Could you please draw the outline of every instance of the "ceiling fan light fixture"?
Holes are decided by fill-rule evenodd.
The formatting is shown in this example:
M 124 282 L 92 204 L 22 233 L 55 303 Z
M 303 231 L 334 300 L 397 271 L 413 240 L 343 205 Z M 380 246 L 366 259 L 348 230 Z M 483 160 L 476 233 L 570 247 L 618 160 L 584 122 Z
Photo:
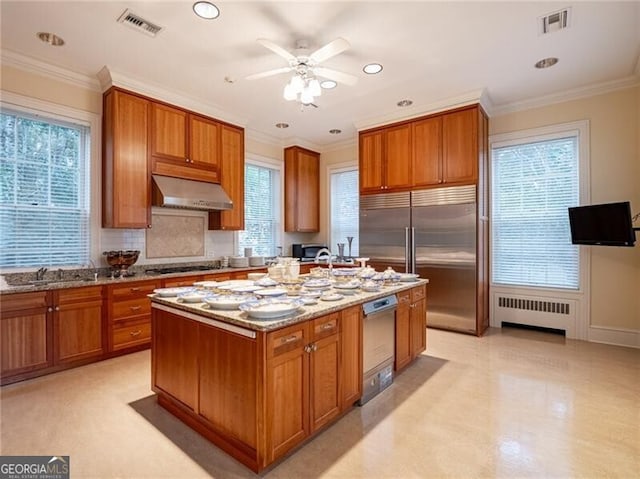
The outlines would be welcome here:
M 377 63 L 369 63 L 363 67 L 363 71 L 368 74 L 375 74 L 379 73 L 383 70 L 383 66 L 381 64 Z
M 301 76 L 297 75 L 294 75 L 291 79 L 289 84 L 295 93 L 298 94 L 302 93 L 303 90 L 305 86 L 305 83 Z
M 323 89 L 332 89 L 336 87 L 338 83 L 333 80 L 325 80 L 320 83 L 320 87 Z
M 201 18 L 209 20 L 217 18 L 220 14 L 219 10 L 213 3 L 206 1 L 198 1 L 193 4 L 193 10 L 195 14 Z
M 311 93 L 309 88 L 305 88 L 300 95 L 300 102 L 304 104 L 309 104 L 313 103 L 314 99 L 314 97 Z
M 314 78 L 314 79 L 310 80 L 308 86 L 309 91 L 311 95 L 315 97 L 320 96 L 321 96 L 322 92 L 319 81 L 318 80 Z
M 290 83 L 288 83 L 285 87 L 284 89 L 283 96 L 285 100 L 290 101 L 294 100 L 298 97 L 296 92 Z

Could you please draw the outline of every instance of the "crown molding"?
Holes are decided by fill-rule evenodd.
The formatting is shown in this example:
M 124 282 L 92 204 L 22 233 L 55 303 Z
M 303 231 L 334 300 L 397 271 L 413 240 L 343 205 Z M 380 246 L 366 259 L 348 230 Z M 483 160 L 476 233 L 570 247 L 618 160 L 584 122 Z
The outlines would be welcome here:
M 487 104 L 489 104 L 489 100 L 483 88 L 457 96 L 424 105 L 414 105 L 404 109 L 400 112 L 394 112 L 383 115 L 355 121 L 354 124 L 358 131 L 407 120 L 434 113 L 481 102 L 481 98 Z
M 136 79 L 130 75 L 115 71 L 107 66 L 104 66 L 97 74 L 103 92 L 109 88 L 115 86 L 141 94 L 162 101 L 208 116 L 239 126 L 243 127 L 248 123 L 248 119 L 228 112 L 210 103 L 209 100 L 181 94 L 168 90 L 158 85 Z
M 553 94 L 521 101 L 493 106 L 492 113 L 494 116 L 532 109 L 598 95 L 609 93 L 617 90 L 629 88 L 640 85 L 640 75 L 633 75 L 624 78 L 590 85 Z
M 318 144 L 304 139 L 299 137 L 290 137 L 283 140 L 283 144 L 285 148 L 292 146 L 298 146 L 320 153 L 322 152 L 322 146 Z
M 283 148 L 283 141 L 275 136 L 269 135 L 261 131 L 250 128 L 245 128 L 245 139 L 247 139 L 271 146 Z
M 322 148 L 321 153 L 326 153 L 346 149 L 353 148 L 357 148 L 357 138 L 350 138 L 343 140 L 326 145 Z
M 47 63 L 41 61 L 6 49 L 1 49 L 0 56 L 2 65 L 12 67 L 30 73 L 42 76 L 93 91 L 101 92 L 99 81 L 94 77 L 82 74 Z

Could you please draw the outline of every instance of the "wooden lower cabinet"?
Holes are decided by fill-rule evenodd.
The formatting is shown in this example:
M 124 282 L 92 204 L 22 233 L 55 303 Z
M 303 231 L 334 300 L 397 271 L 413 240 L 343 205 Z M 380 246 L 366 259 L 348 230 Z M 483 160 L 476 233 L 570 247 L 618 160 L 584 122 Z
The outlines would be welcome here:
M 397 294 L 398 304 L 396 311 L 395 350 L 395 363 L 394 367 L 397 372 L 409 364 L 422 352 L 426 349 L 426 286 L 420 286 Z
M 47 368 L 53 364 L 52 338 L 52 310 L 47 292 L 38 292 L 34 293 L 24 293 L 7 296 L 3 296 L 0 305 L 0 373 L 3 384 L 9 383 L 13 377 Z
M 54 304 L 54 357 L 56 362 L 70 362 L 83 359 L 102 356 L 105 350 L 103 338 L 103 299 L 101 286 L 93 286 L 91 287 L 59 290 L 53 292 Z
M 360 309 L 355 307 L 269 332 L 242 330 L 230 331 L 183 317 L 180 313 L 152 307 L 152 388 L 158 395 L 159 403 L 228 453 L 256 472 L 263 470 L 335 420 L 358 400 L 361 384 Z M 347 348 L 343 347 L 343 337 L 357 343 Z
M 198 369 L 197 360 L 198 322 L 186 319 L 175 321 L 170 315 L 156 315 L 152 326 L 154 331 L 153 338 L 153 347 L 157 352 L 156 361 L 154 361 L 152 373 L 154 386 L 165 391 L 170 391 L 172 396 L 194 411 L 197 407 L 198 396 Z

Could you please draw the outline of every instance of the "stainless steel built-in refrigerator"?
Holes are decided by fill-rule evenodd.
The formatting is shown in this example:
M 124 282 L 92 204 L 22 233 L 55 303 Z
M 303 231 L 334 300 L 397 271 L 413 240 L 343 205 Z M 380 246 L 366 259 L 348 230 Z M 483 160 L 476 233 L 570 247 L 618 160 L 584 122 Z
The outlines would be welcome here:
M 476 185 L 417 190 L 408 192 L 368 195 L 360 196 L 359 249 L 360 256 L 370 258 L 370 263 L 379 270 L 390 266 L 399 272 L 416 273 L 429 280 L 427 292 L 427 326 L 474 334 L 478 334 L 478 319 L 477 220 Z

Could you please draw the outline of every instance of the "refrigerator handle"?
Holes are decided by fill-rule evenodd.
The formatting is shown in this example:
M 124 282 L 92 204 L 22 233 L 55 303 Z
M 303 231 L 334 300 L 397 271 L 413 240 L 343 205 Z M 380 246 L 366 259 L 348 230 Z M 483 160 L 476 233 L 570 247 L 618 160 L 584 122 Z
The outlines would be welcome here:
M 415 227 L 411 227 L 411 268 L 410 273 L 415 274 L 416 272 L 416 254 L 415 233 Z
M 411 256 L 411 249 L 410 242 L 409 227 L 405 227 L 405 270 L 406 274 L 411 272 L 410 268 Z

